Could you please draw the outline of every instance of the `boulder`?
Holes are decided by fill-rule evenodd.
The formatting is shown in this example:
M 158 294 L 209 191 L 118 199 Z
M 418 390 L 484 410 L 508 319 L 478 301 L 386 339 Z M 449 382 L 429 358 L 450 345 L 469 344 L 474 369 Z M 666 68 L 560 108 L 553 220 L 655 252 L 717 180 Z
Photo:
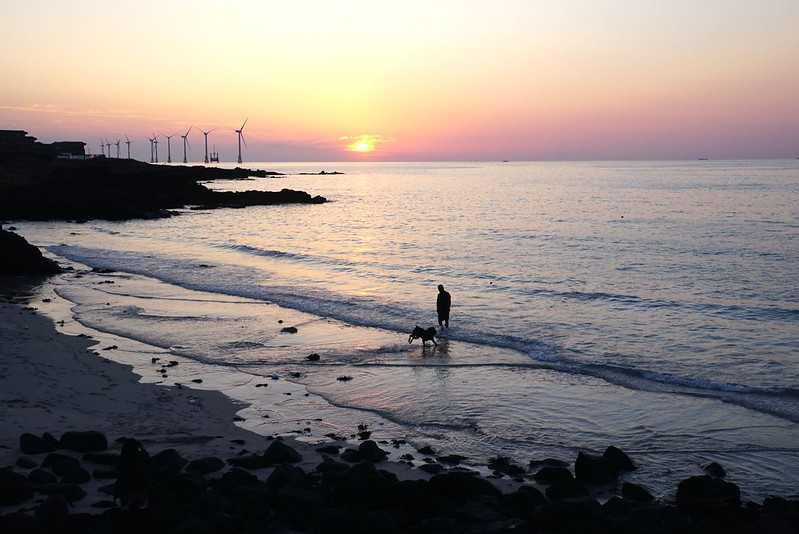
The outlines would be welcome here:
M 302 460 L 302 456 L 291 447 L 279 440 L 274 440 L 264 453 L 262 458 L 265 466 L 290 463 L 296 463 Z
M 201 475 L 206 475 L 221 470 L 225 464 L 221 459 L 214 457 L 207 457 L 195 460 L 188 463 L 186 467 L 186 471 L 200 474 Z
M 429 489 L 432 494 L 458 501 L 469 499 L 478 496 L 500 496 L 499 490 L 487 480 L 474 474 L 461 471 L 450 471 L 445 473 L 433 476 L 429 482 Z
M 550 458 L 546 458 L 542 460 L 531 460 L 529 463 L 529 468 L 531 471 L 537 468 L 542 467 L 568 467 L 569 463 L 558 459 Z
M 498 456 L 490 459 L 489 458 L 488 465 L 494 472 L 512 477 L 522 477 L 526 472 L 523 468 L 515 464 L 508 457 Z
M 358 450 L 359 455 L 362 461 L 363 460 L 374 462 L 379 462 L 385 459 L 388 454 L 378 446 L 377 443 L 372 440 L 367 440 L 360 443 Z
M 740 491 L 737 485 L 705 475 L 691 477 L 680 482 L 678 486 L 676 497 L 677 504 L 680 508 L 689 510 L 706 509 L 740 505 Z
M 441 473 L 446 469 L 443 466 L 437 463 L 427 463 L 420 466 L 419 469 L 427 473 L 434 475 Z
M 37 462 L 31 458 L 26 456 L 20 456 L 16 462 L 16 466 L 25 469 L 30 469 L 34 468 L 38 466 Z
M 603 454 L 603 458 L 609 462 L 610 464 L 617 472 L 632 471 L 636 469 L 634 464 L 627 454 L 620 449 L 614 446 L 609 446 Z
M 100 432 L 94 431 L 83 431 L 81 432 L 67 432 L 62 435 L 60 442 L 61 447 L 68 450 L 85 453 L 103 451 L 108 448 L 108 443 L 105 435 Z
M 120 456 L 118 453 L 106 452 L 99 453 L 87 453 L 83 455 L 83 461 L 105 466 L 116 467 L 118 464 Z
M 0 229 L 0 256 L 4 259 L 0 264 L 0 275 L 50 275 L 59 273 L 61 270 L 57 263 L 43 256 L 38 248 L 30 244 L 22 237 L 12 232 Z M 31 452 L 27 453 L 36 454 Z
M 320 359 L 320 355 L 316 353 L 311 353 L 313 354 L 309 354 L 306 358 L 306 360 L 311 361 L 319 361 Z
M 228 464 L 241 468 L 251 470 L 259 469 L 263 467 L 266 467 L 262 455 L 254 454 L 247 454 L 232 458 L 227 460 Z
M 634 502 L 647 503 L 654 500 L 654 496 L 645 488 L 637 484 L 629 482 L 625 482 L 622 487 L 622 496 L 625 500 Z
M 577 480 L 588 484 L 597 485 L 605 484 L 611 482 L 616 478 L 618 471 L 614 465 L 607 459 L 603 456 L 594 455 L 582 452 L 579 452 L 575 464 L 574 474 Z
M 437 457 L 437 461 L 440 463 L 450 465 L 458 465 L 467 458 L 457 454 L 446 455 Z
M 534 487 L 529 485 L 522 485 L 516 491 L 505 496 L 505 502 L 519 515 L 524 516 L 531 511 L 543 505 L 547 504 L 548 500 L 541 491 Z
M 28 479 L 31 483 L 36 485 L 45 484 L 51 484 L 56 482 L 57 480 L 56 476 L 46 470 L 37 468 L 31 471 L 28 475 Z
M 48 496 L 46 500 L 38 506 L 35 512 L 35 516 L 38 521 L 42 525 L 48 530 L 60 530 L 60 528 L 66 521 L 69 514 L 69 504 L 66 498 L 60 494 L 53 494 Z
M 295 334 L 299 331 L 298 330 L 296 327 L 290 326 L 288 327 L 283 327 L 281 330 L 282 333 L 288 333 Z
M 26 501 L 33 496 L 33 490 L 31 482 L 24 476 L 7 468 L 5 469 L 0 469 L 0 505 L 15 505 Z
M 589 497 L 589 493 L 585 486 L 576 480 L 571 480 L 552 484 L 546 488 L 546 496 L 553 501 L 558 501 L 580 499 Z
M 274 491 L 278 491 L 286 487 L 303 487 L 309 485 L 309 478 L 301 468 L 287 464 L 282 464 L 277 466 L 266 480 L 266 484 L 269 489 Z
M 25 433 L 20 436 L 20 450 L 25 454 L 39 454 L 52 452 L 58 449 L 59 445 L 58 441 L 53 436 L 48 433 L 46 433 L 41 437 L 29 433 Z
M 154 455 L 150 459 L 150 464 L 153 474 L 157 476 L 162 475 L 175 476 L 180 473 L 183 468 L 188 462 L 185 458 L 184 459 L 176 449 L 165 449 Z
M 91 479 L 89 472 L 82 468 L 79 461 L 73 457 L 58 453 L 49 453 L 42 463 L 42 467 L 50 470 L 63 480 L 61 481 L 65 483 L 76 484 L 84 483 Z
M 707 465 L 703 468 L 706 473 L 710 476 L 715 478 L 719 478 L 721 479 L 726 477 L 726 471 L 719 463 L 715 462 L 711 462 L 711 463 Z
M 342 462 L 335 461 L 329 457 L 324 457 L 323 461 L 315 467 L 315 471 L 324 474 L 340 474 L 348 471 L 350 467 L 346 464 Z
M 56 494 L 64 496 L 68 502 L 75 502 L 82 499 L 86 496 L 86 492 L 78 485 L 74 484 L 54 483 L 52 484 L 45 484 L 36 487 L 36 492 L 45 495 L 52 495 Z
M 544 484 L 567 483 L 574 480 L 572 473 L 564 467 L 559 467 L 545 466 L 538 470 L 533 478 L 539 483 Z

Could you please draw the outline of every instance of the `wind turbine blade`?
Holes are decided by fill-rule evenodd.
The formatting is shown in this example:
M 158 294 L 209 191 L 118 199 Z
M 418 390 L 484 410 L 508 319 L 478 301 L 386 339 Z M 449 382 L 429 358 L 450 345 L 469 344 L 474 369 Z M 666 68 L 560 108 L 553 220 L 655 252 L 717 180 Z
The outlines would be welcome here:
M 240 129 L 241 130 L 243 130 L 248 120 L 248 118 L 246 118 Z
M 190 126 L 188 130 L 187 130 L 185 135 L 188 136 L 188 135 L 192 129 L 193 127 L 194 126 Z
M 242 132 L 241 134 L 240 133 L 241 137 L 241 138 L 244 143 L 245 146 L 247 146 L 246 140 Z

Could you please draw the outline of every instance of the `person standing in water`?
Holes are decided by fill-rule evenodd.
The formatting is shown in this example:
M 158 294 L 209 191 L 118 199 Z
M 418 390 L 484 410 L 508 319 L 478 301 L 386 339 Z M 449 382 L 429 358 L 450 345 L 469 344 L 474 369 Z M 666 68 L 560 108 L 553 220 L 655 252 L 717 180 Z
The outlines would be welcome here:
M 437 307 L 438 321 L 440 327 L 448 328 L 451 303 L 451 294 L 445 290 L 443 285 L 438 285 Z

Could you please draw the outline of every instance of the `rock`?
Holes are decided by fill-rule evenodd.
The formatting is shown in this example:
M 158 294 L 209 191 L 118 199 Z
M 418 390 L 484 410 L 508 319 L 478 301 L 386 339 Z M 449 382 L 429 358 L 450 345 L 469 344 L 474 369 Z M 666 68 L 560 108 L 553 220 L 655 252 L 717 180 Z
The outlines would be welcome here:
M 620 449 L 614 446 L 609 446 L 603 454 L 603 459 L 604 457 L 617 472 L 632 471 L 636 469 L 634 464 L 627 454 Z
M 312 353 L 306 357 L 306 360 L 311 361 L 319 361 L 320 359 L 320 355 L 316 353 Z
M 221 478 L 213 482 L 215 488 L 224 494 L 235 494 L 249 487 L 257 487 L 260 483 L 257 476 L 247 472 L 242 469 L 234 467 L 227 472 L 223 474 Z
M 62 435 L 60 442 L 62 448 L 78 452 L 92 452 L 103 451 L 108 448 L 108 443 L 105 435 L 100 432 L 94 431 L 85 431 L 83 432 L 67 432 Z
M 109 500 L 100 500 L 91 504 L 92 509 L 93 508 L 102 509 L 107 509 L 114 508 L 116 505 L 113 501 Z
M 56 262 L 44 257 L 38 248 L 30 244 L 22 237 L 12 232 L 0 229 L 0 256 L 4 259 L 0 264 L 0 275 L 52 275 L 62 271 Z
M 282 333 L 286 333 L 295 334 L 299 331 L 298 330 L 296 327 L 290 326 L 288 327 L 283 327 L 281 330 Z
M 428 445 L 422 447 L 418 449 L 418 452 L 423 455 L 434 455 L 435 453 L 433 449 Z
M 75 502 L 81 500 L 86 496 L 86 493 L 78 484 L 53 483 L 55 484 L 44 484 L 36 487 L 36 492 L 46 495 L 62 495 L 70 502 Z
M 689 510 L 715 508 L 740 505 L 740 490 L 735 484 L 705 475 L 689 477 L 679 483 L 676 497 L 677 505 L 681 508 Z
M 16 464 L 19 467 L 25 469 L 30 469 L 34 468 L 38 466 L 37 462 L 31 458 L 26 456 L 22 456 L 17 459 Z
M 259 469 L 265 466 L 262 455 L 252 454 L 244 455 L 228 459 L 226 463 L 240 468 L 252 470 Z
M 43 469 L 33 469 L 28 475 L 28 480 L 32 483 L 37 485 L 42 484 L 54 484 L 57 480 L 56 476 L 49 472 Z
M 569 463 L 558 459 L 550 458 L 546 458 L 542 460 L 531 460 L 529 463 L 529 469 L 534 470 L 539 467 L 568 467 Z
M 337 377 L 337 381 L 345 382 L 350 381 L 353 379 L 351 376 L 343 375 Z
M 72 457 L 58 453 L 50 453 L 42 463 L 42 467 L 49 469 L 59 477 L 63 483 L 74 484 L 78 484 L 88 482 L 91 478 L 90 474 L 80 466 L 80 462 L 76 459 Z
M 622 487 L 622 496 L 625 500 L 634 502 L 647 503 L 653 501 L 654 499 L 653 495 L 645 488 L 635 483 L 625 482 Z
M 355 465 L 340 476 L 325 478 L 326 483 L 331 485 L 337 499 L 345 503 L 357 502 L 370 503 L 385 502 L 391 489 L 397 482 L 397 478 L 394 474 L 381 470 L 376 469 L 373 463 L 364 462 Z
M 545 466 L 538 470 L 533 478 L 538 482 L 542 484 L 549 484 L 568 483 L 574 480 L 572 473 L 564 467 Z
M 317 447 L 316 451 L 323 454 L 337 455 L 340 451 L 341 447 L 337 445 L 325 445 L 327 446 Z
M 59 444 L 50 434 L 46 433 L 41 437 L 39 437 L 29 433 L 25 433 L 20 436 L 20 450 L 25 454 L 39 454 L 52 452 L 58 449 Z
M 515 510 L 518 515 L 526 515 L 530 511 L 547 504 L 548 500 L 537 488 L 527 485 L 522 485 L 516 491 L 505 496 L 505 500 L 511 508 Z
M 200 384 L 198 383 L 203 383 L 203 380 L 201 379 L 192 379 L 192 382 L 195 383 Z
M 420 466 L 419 469 L 428 473 L 434 475 L 444 472 L 444 467 L 437 463 L 427 463 Z
M 706 473 L 712 477 L 722 479 L 726 477 L 726 471 L 719 463 L 715 462 L 711 462 L 711 463 L 707 465 L 703 468 Z
M 100 465 L 109 466 L 114 467 L 118 465 L 120 456 L 118 453 L 106 452 L 101 453 L 87 453 L 83 455 L 83 461 Z
M 612 463 L 603 456 L 599 456 L 581 452 L 579 452 L 575 464 L 575 477 L 578 481 L 594 485 L 599 485 L 608 483 L 612 481 L 616 478 L 618 471 Z
M 266 480 L 267 487 L 272 490 L 277 491 L 289 486 L 296 487 L 301 487 L 309 485 L 309 481 L 307 476 L 301 468 L 291 465 L 283 464 L 277 466 Z
M 559 501 L 585 498 L 589 496 L 589 493 L 583 484 L 575 480 L 554 483 L 547 487 L 546 492 L 546 496 L 553 501 Z
M 347 449 L 341 454 L 341 458 L 349 462 L 359 462 L 363 461 L 376 462 L 382 461 L 386 458 L 387 454 L 384 450 L 380 449 L 378 445 L 372 440 L 366 440 L 361 443 L 358 449 Z
M 15 505 L 26 501 L 33 496 L 33 491 L 31 482 L 24 476 L 9 469 L 0 469 L 0 505 Z
M 95 469 L 92 473 L 92 477 L 97 480 L 106 480 L 117 479 L 119 474 L 117 470 L 112 468 L 106 468 L 102 469 Z
M 193 472 L 202 475 L 206 475 L 221 470 L 225 464 L 221 459 L 214 457 L 207 457 L 191 461 L 186 467 L 186 472 Z
M 154 475 L 164 475 L 175 476 L 179 474 L 188 461 L 180 455 L 178 451 L 174 449 L 165 449 L 151 457 L 149 463 Z
M 279 440 L 274 440 L 264 453 L 263 458 L 264 465 L 269 466 L 273 465 L 300 462 L 302 459 L 301 455 L 298 453 L 291 447 Z
M 518 477 L 523 476 L 526 472 L 524 469 L 514 463 L 508 457 L 497 456 L 497 457 L 489 459 L 488 466 L 496 473 L 507 475 L 513 477 Z
M 462 461 L 466 459 L 466 457 L 459 455 L 455 454 L 446 455 L 437 457 L 437 461 L 444 464 L 451 465 L 459 465 Z
M 500 492 L 495 486 L 488 481 L 476 475 L 460 471 L 448 471 L 448 472 L 433 476 L 429 482 L 429 489 L 431 493 L 439 496 L 457 501 L 461 501 L 473 498 L 477 496 L 499 496 Z
M 328 457 L 324 457 L 323 461 L 315 467 L 315 471 L 324 474 L 339 474 L 345 472 L 349 470 L 349 466 L 345 463 L 336 461 Z
M 36 519 L 48 530 L 60 530 L 60 528 L 66 521 L 69 514 L 69 503 L 63 494 L 53 494 L 48 496 L 46 500 L 37 507 L 35 514 Z

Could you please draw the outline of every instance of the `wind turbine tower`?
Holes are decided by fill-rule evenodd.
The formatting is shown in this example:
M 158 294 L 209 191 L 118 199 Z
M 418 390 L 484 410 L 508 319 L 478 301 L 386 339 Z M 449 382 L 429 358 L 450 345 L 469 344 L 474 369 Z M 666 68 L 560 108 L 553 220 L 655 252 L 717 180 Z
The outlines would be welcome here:
M 187 151 L 188 139 L 188 135 L 193 127 L 194 126 L 190 126 L 190 127 L 185 134 L 181 136 L 183 140 L 183 163 L 186 164 L 187 162 Z
M 248 120 L 247 118 L 239 129 L 235 130 L 237 134 L 238 138 L 238 160 L 237 158 L 238 163 L 242 163 L 241 146 L 243 140 L 246 147 L 246 141 L 243 137 L 243 130 Z
M 168 156 L 167 164 L 168 163 L 172 164 L 171 155 L 171 138 L 175 135 L 174 134 L 165 136 L 167 140 Z
M 120 144 L 121 140 L 119 139 L 117 139 L 116 143 L 115 141 L 116 151 L 116 158 L 119 159 L 120 157 Z
M 105 152 L 104 145 L 102 140 L 101 139 L 99 145 L 101 149 L 101 153 L 104 157 L 105 156 Z
M 107 153 L 109 158 L 111 158 L 111 143 L 106 140 Z
M 158 164 L 158 138 L 155 134 L 153 139 L 154 147 L 154 154 L 155 158 L 154 162 Z
M 154 161 L 154 139 L 152 138 L 148 138 L 149 143 L 150 141 L 151 152 L 151 156 L 150 163 L 153 163 Z
M 206 131 L 202 131 L 202 132 L 204 136 L 204 146 L 205 150 L 204 163 L 209 163 L 208 150 L 208 134 L 215 130 L 213 129 Z
M 125 135 L 126 140 L 125 143 L 127 146 L 127 159 L 131 159 L 130 152 L 130 146 L 131 142 L 128 137 L 129 136 Z

